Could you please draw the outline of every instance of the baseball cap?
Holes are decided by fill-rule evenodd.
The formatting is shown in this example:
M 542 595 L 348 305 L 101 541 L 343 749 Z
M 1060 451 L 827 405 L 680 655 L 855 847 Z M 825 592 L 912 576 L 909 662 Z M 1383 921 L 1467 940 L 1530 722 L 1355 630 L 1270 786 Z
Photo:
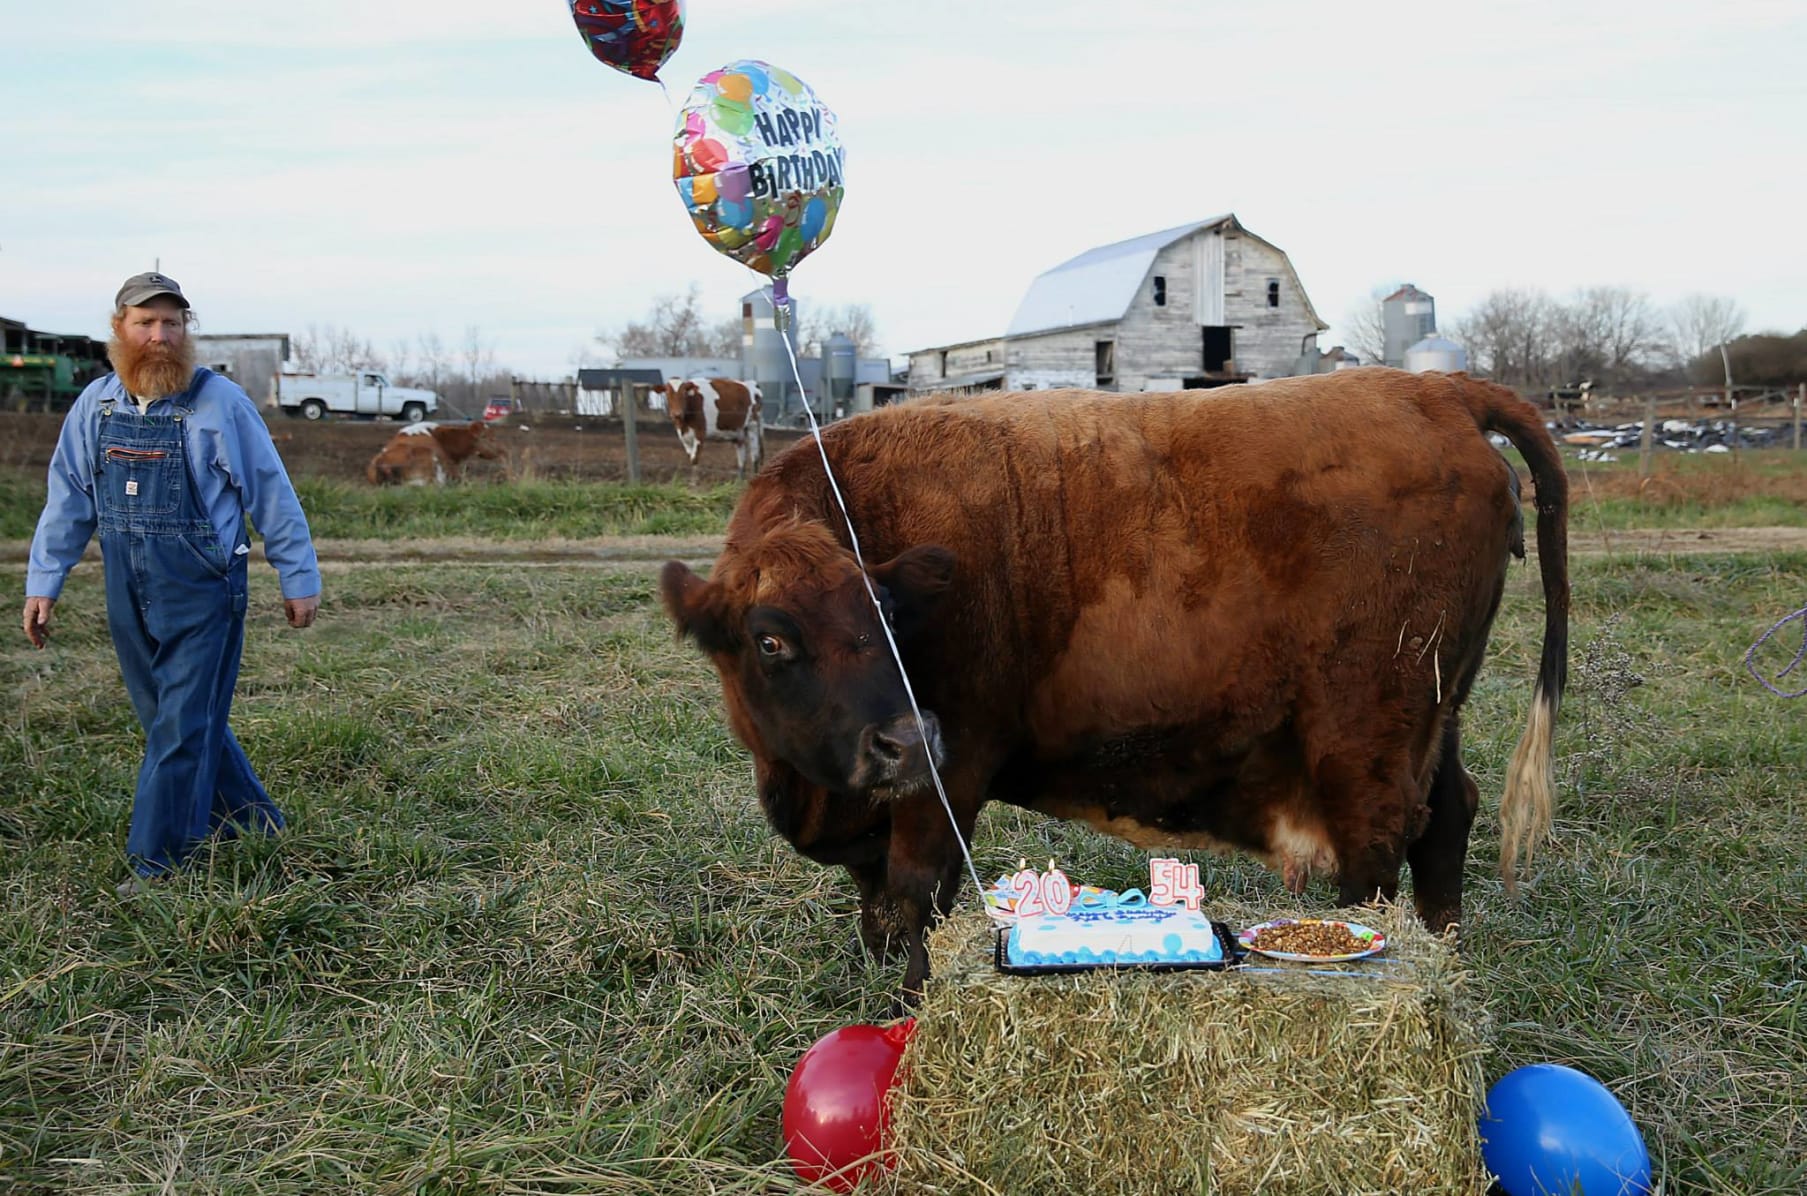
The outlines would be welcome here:
M 156 272 L 145 272 L 137 274 L 126 280 L 117 293 L 115 303 L 116 310 L 131 306 L 142 306 L 154 297 L 166 295 L 172 297 L 185 309 L 190 306 L 177 283 L 166 275 Z

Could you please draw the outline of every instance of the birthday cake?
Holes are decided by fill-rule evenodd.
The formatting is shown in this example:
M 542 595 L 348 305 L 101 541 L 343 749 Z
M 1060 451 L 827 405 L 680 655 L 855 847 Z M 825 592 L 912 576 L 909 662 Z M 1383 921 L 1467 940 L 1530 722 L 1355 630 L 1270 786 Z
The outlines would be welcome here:
M 1176 906 L 1129 905 L 1076 903 L 1067 913 L 1024 917 L 1009 929 L 1004 948 L 1005 964 L 1015 967 L 1196 966 L 1223 963 L 1223 947 L 1212 924 L 1204 914 Z

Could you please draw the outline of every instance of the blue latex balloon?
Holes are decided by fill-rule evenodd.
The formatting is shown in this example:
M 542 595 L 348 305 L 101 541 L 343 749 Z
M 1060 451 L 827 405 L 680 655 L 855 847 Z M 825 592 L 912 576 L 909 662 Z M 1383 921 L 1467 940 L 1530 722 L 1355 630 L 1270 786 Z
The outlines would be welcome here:
M 1598 1081 L 1578 1070 L 1559 1064 L 1538 1064 L 1521 1067 L 1505 1075 L 1490 1089 L 1479 1125 L 1484 1163 L 1510 1196 L 1648 1196 L 1651 1186 L 1651 1163 L 1640 1132 L 1618 1100 Z

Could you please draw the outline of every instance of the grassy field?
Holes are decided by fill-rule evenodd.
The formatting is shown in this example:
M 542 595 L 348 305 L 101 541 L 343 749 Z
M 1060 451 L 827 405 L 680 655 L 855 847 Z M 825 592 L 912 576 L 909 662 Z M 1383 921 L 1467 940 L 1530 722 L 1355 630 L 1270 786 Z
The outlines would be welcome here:
M 898 976 L 854 954 L 851 885 L 772 838 L 752 802 L 747 760 L 721 724 L 715 679 L 688 647 L 673 642 L 647 569 L 387 563 L 335 573 L 316 629 L 286 630 L 269 570 L 254 572 L 251 623 L 234 727 L 293 822 L 282 839 L 222 845 L 197 872 L 125 907 L 114 898 L 139 739 L 108 645 L 96 567 L 71 578 L 50 651 L 33 653 L 16 632 L 0 643 L 0 681 L 8 698 L 0 773 L 0 1190 L 34 1193 L 619 1193 L 788 1191 L 791 1176 L 776 1159 L 782 1086 L 801 1051 L 834 1026 L 881 1019 Z M 1743 652 L 1773 620 L 1807 602 L 1807 555 L 1576 558 L 1573 683 L 1560 727 L 1558 832 L 1516 904 L 1493 877 L 1501 770 L 1522 723 L 1542 616 L 1533 570 L 1518 567 L 1468 719 L 1469 760 L 1485 795 L 1469 870 L 1468 958 L 1495 1034 L 1490 1077 L 1530 1061 L 1569 1061 L 1608 1083 L 1643 1128 L 1667 1193 L 1792 1194 L 1807 1191 L 1807 752 L 1806 707 L 1771 696 L 1743 671 Z M 983 817 L 975 846 L 982 873 L 1053 855 L 1076 877 L 1118 887 L 1146 877 L 1143 853 L 1068 825 L 996 807 Z M 310 490 L 310 509 L 339 536 L 443 517 L 453 497 L 485 513 L 469 530 L 503 533 L 535 497 L 470 486 L 328 512 L 337 491 Z M 1199 857 L 1211 890 L 1258 902 L 1281 894 L 1276 879 L 1248 862 Z M 572 524 L 539 520 L 568 536 L 634 501 L 571 490 Z
M 681 485 L 601 485 L 564 481 L 415 488 L 387 488 L 301 477 L 295 484 L 316 539 L 395 539 L 483 537 L 512 541 L 628 535 L 692 535 L 722 532 L 740 492 L 731 484 L 696 491 Z M 0 540 L 30 540 L 44 501 L 44 478 L 0 469 Z
M 681 484 L 634 486 L 539 480 L 504 484 L 493 472 L 468 485 L 439 488 L 374 488 L 364 484 L 303 476 L 296 483 L 315 536 L 332 539 L 487 537 L 511 541 L 635 534 L 704 535 L 724 530 L 740 489 L 731 483 L 695 491 Z M 1658 458 L 1651 478 L 1639 478 L 1634 454 L 1615 463 L 1571 462 L 1573 528 L 1579 532 L 1651 528 L 1807 527 L 1807 459 L 1789 450 L 1748 451 L 1738 457 L 1669 454 Z M 43 474 L 0 462 L 0 541 L 30 538 L 44 499 Z

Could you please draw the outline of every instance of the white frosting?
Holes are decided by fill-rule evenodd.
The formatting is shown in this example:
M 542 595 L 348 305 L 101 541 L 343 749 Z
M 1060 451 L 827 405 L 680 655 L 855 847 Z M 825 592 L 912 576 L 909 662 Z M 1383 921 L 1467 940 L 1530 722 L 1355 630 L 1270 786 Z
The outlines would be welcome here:
M 1005 958 L 1011 966 L 1144 965 L 1194 964 L 1220 962 L 1223 958 L 1222 947 L 1207 916 L 1178 906 L 1113 906 L 1105 908 L 1084 908 L 1076 904 L 1067 914 L 1024 917 L 1008 933 Z

